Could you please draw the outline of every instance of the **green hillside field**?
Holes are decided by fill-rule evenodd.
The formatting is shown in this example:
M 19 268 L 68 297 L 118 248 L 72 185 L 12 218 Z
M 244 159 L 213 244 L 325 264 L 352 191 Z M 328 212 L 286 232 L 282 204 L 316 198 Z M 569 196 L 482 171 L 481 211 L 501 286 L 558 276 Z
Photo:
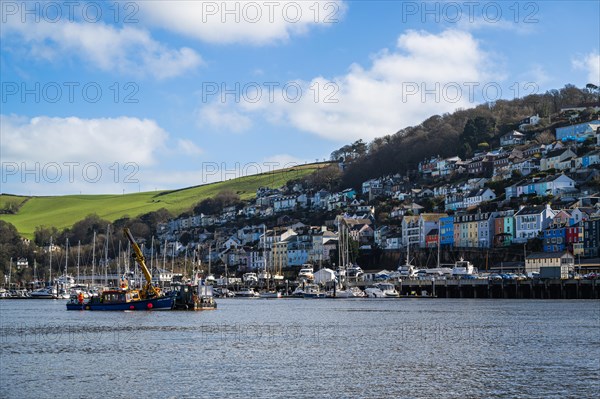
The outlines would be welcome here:
M 176 215 L 189 210 L 201 200 L 214 196 L 224 190 L 230 190 L 238 194 L 243 201 L 254 198 L 258 188 L 264 186 L 275 188 L 282 186 L 288 181 L 306 176 L 329 164 L 326 163 L 299 165 L 292 168 L 256 175 L 237 178 L 226 181 L 176 190 L 138 193 L 119 195 L 79 195 L 32 197 L 9 195 L 0 195 L 0 209 L 18 208 L 17 214 L 0 214 L 0 219 L 13 224 L 22 236 L 32 239 L 36 226 L 56 227 L 60 230 L 69 227 L 86 216 L 94 213 L 106 220 L 113 221 L 126 216 L 131 217 L 164 208 Z

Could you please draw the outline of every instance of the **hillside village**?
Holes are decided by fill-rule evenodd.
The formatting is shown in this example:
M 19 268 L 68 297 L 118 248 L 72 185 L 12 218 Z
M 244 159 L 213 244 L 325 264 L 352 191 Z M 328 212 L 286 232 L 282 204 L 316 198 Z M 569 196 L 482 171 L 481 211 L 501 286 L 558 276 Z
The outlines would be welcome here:
M 276 188 L 263 187 L 257 190 L 255 200 L 240 206 L 224 207 L 221 213 L 190 215 L 159 224 L 156 232 L 157 242 L 166 243 L 166 256 L 193 257 L 203 264 L 210 260 L 213 265 L 225 264 L 230 272 L 260 271 L 269 265 L 277 270 L 295 270 L 306 264 L 334 267 L 339 264 L 338 240 L 341 228 L 349 231 L 355 250 L 351 260 L 367 255 L 394 253 L 397 260 L 401 252 L 440 247 L 446 250 L 486 250 L 512 247 L 538 249 L 557 259 L 567 252 L 571 257 L 594 258 L 598 256 L 600 232 L 600 120 L 598 104 L 593 107 L 595 119 L 556 128 L 554 141 L 541 145 L 527 132 L 541 121 L 537 114 L 520 122 L 519 129 L 500 136 L 500 147 L 476 152 L 469 158 L 435 156 L 421 161 L 413 173 L 383 176 L 362 182 L 360 189 L 348 188 L 339 191 L 313 190 L 300 183 Z M 310 225 L 291 215 L 316 213 L 326 217 L 320 225 Z M 336 165 L 342 171 L 347 165 L 341 160 Z M 578 108 L 568 108 L 562 112 L 577 112 Z M 519 259 L 522 268 L 526 251 Z

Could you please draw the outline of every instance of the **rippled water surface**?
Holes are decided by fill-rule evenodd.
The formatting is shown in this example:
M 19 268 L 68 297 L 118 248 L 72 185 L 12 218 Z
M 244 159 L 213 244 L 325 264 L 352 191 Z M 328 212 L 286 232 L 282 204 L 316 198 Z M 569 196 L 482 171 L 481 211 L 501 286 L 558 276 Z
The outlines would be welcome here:
M 65 310 L 65 302 L 49 300 L 0 300 L 0 396 L 10 398 L 58 397 L 63 398 L 174 397 L 268 398 L 279 397 L 306 398 L 386 397 L 395 398 L 593 398 L 600 392 L 600 301 L 472 300 L 433 299 L 368 300 L 310 300 L 294 299 L 266 300 L 222 299 L 217 311 L 193 312 L 81 312 Z

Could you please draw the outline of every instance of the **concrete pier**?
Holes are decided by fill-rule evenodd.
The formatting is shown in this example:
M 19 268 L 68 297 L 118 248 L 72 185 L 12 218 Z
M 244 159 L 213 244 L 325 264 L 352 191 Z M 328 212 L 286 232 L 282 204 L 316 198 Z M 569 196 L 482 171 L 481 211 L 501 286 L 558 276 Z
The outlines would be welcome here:
M 406 280 L 396 283 L 396 287 L 401 295 L 409 295 L 414 292 L 419 295 L 425 290 L 429 295 L 433 294 L 439 298 L 484 298 L 507 299 L 600 299 L 600 280 L 566 279 L 502 280 L 495 281 L 485 280 L 449 280 Z M 373 283 L 357 282 L 357 286 L 364 288 Z

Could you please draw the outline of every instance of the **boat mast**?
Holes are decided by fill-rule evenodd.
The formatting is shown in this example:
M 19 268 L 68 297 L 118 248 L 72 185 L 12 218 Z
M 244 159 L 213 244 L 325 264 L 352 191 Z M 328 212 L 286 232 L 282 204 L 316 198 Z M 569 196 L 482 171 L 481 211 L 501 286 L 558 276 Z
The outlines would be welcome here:
M 91 286 L 93 287 L 95 283 L 95 256 L 96 236 L 96 231 L 94 231 L 93 238 L 93 244 L 92 259 L 92 263 L 91 282 Z
M 211 273 L 211 268 L 212 250 L 212 244 L 209 244 L 209 251 L 208 268 L 208 275 L 212 274 Z
M 77 283 L 79 286 L 80 282 L 80 259 L 81 247 L 80 245 L 81 243 L 79 239 L 78 243 L 77 262 Z
M 66 241 L 65 254 L 65 270 L 64 275 L 65 273 L 65 280 L 68 273 L 68 263 L 69 245 L 69 240 L 67 237 Z M 65 284 L 66 286 L 66 283 Z
M 52 242 L 53 238 L 51 235 L 50 239 L 50 243 L 49 247 L 50 251 L 49 264 L 49 279 L 51 286 L 53 285 L 52 282 L 52 256 L 53 248 L 53 244 Z
M 166 238 L 164 243 L 163 258 L 163 264 L 162 266 L 163 270 L 166 270 L 166 260 L 167 246 L 167 242 Z
M 441 238 L 441 231 L 442 230 L 438 229 L 438 238 L 437 242 L 438 246 L 437 257 L 437 267 L 439 270 L 440 266 L 440 256 Z
M 117 277 L 122 277 L 120 268 L 121 264 L 121 242 L 119 239 L 119 245 L 117 261 Z
M 130 245 L 131 245 L 128 241 L 128 245 L 126 255 L 125 254 L 127 261 L 124 263 L 126 264 L 127 272 L 131 271 L 130 270 Z
M 108 225 L 107 228 L 106 238 L 105 245 L 105 260 L 104 264 L 105 272 L 105 276 L 104 287 L 108 286 L 108 253 L 109 235 L 109 231 L 110 225 Z
M 150 267 L 150 271 L 151 275 L 153 273 L 154 261 L 154 236 L 152 236 L 151 243 L 151 254 Z
M 174 267 L 175 251 L 175 246 L 173 243 L 172 248 L 172 253 L 171 270 L 171 274 L 175 273 L 174 272 Z
M 268 260 L 267 256 L 266 245 L 266 224 L 263 224 L 263 254 L 264 266 L 267 282 L 267 291 L 271 290 L 270 289 L 270 279 L 272 278 L 274 279 L 275 270 L 274 269 L 272 273 L 269 272 L 270 269 Z M 273 281 L 274 285 L 275 287 L 275 282 Z
M 8 287 L 10 291 L 11 286 L 12 272 L 12 258 L 13 260 L 12 256 L 10 259 L 9 268 L 8 283 Z
M 184 258 L 184 274 L 182 275 L 186 276 L 187 274 L 187 262 L 188 250 L 186 245 L 186 248 Z

